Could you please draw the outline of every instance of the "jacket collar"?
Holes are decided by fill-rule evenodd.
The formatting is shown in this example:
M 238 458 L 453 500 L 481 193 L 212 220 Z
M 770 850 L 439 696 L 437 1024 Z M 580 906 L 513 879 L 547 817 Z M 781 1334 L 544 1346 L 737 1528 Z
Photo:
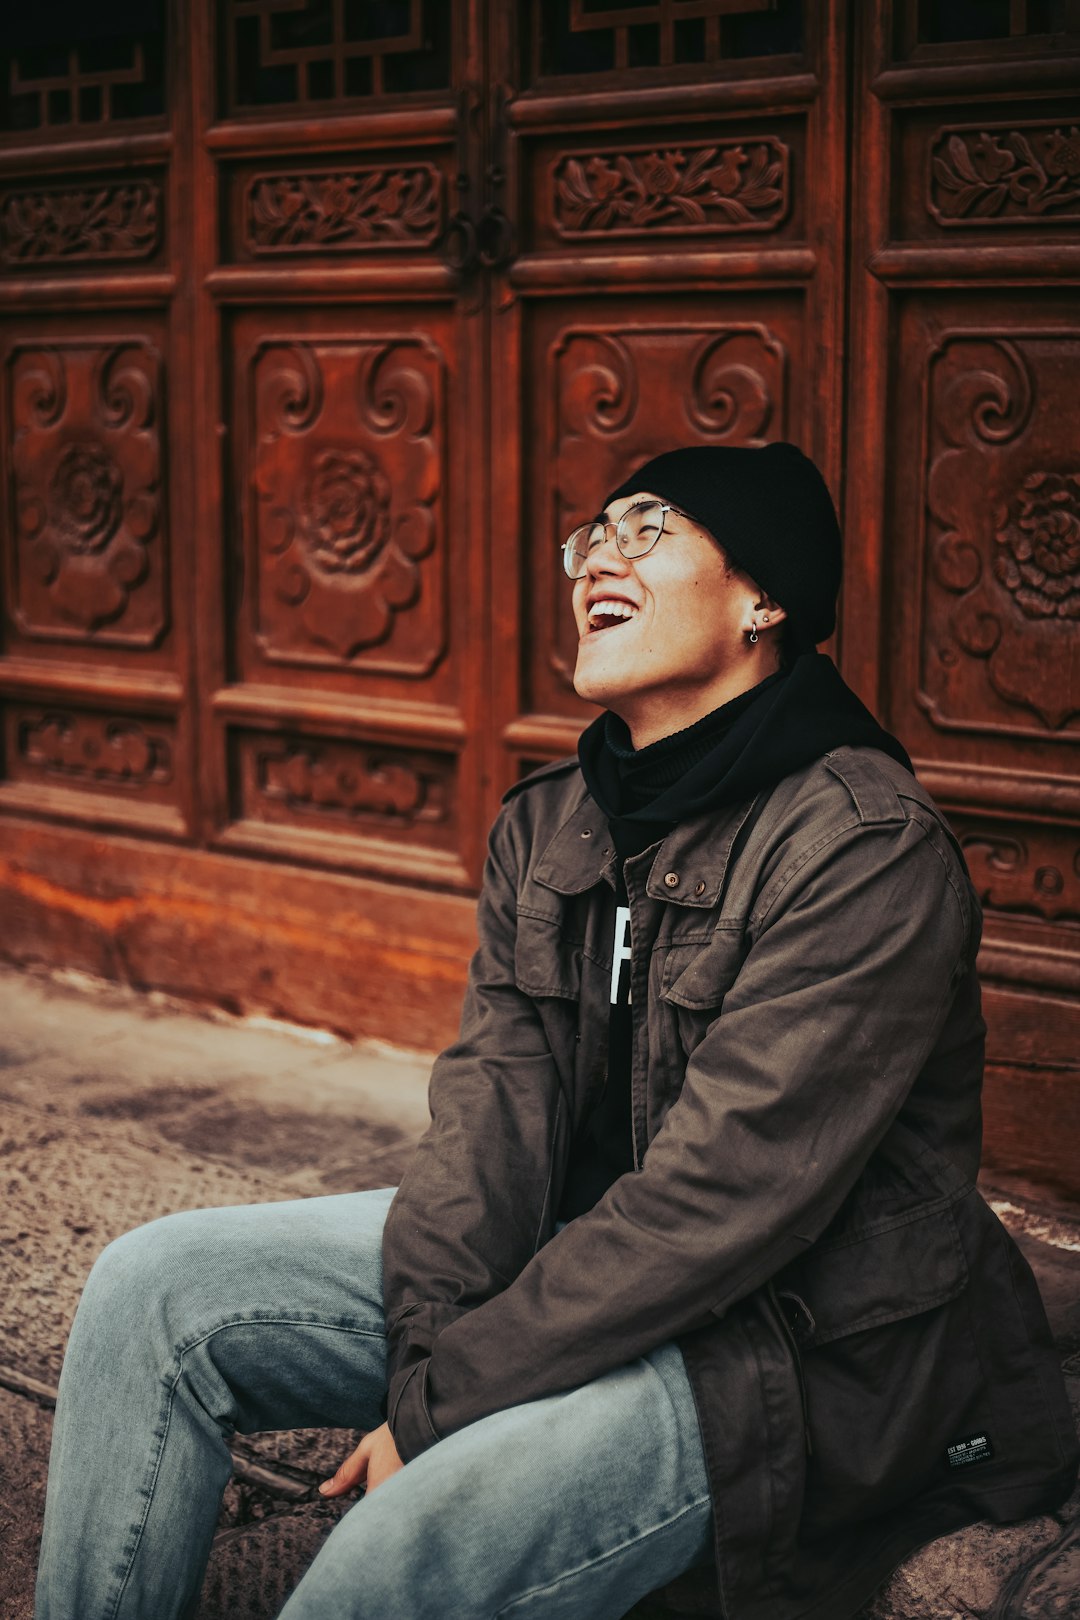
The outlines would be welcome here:
M 699 908 L 714 907 L 722 890 L 733 845 L 753 806 L 752 798 L 688 819 L 635 861 L 654 853 L 645 890 L 651 898 Z M 549 843 L 533 871 L 536 882 L 562 895 L 581 894 L 602 880 L 613 869 L 615 855 L 605 815 L 587 793 Z

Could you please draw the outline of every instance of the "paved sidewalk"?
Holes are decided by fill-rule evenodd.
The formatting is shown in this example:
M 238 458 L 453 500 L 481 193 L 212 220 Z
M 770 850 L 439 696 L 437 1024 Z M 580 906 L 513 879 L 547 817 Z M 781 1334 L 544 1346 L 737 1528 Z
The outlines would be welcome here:
M 25 975 L 0 967 L 0 1156 L 4 1210 L 0 1231 L 4 1270 L 0 1307 L 0 1620 L 29 1620 L 51 1424 L 51 1403 L 70 1319 L 92 1260 L 106 1241 L 135 1224 L 179 1208 L 310 1195 L 394 1184 L 427 1120 L 426 1085 L 430 1057 L 260 1023 L 211 1017 L 170 1002 L 73 977 Z M 270 1620 L 342 1509 L 315 1498 L 314 1487 L 356 1441 L 348 1431 L 297 1431 L 236 1440 L 237 1475 L 229 1488 L 198 1620 Z M 1080 1493 L 1063 1513 L 1017 1527 L 975 1530 L 942 1540 L 913 1559 L 867 1612 L 867 1620 L 1069 1620 L 1080 1615 Z M 986 1189 L 1034 1264 L 1080 1407 L 1080 1213 L 1049 1202 L 1037 1190 L 1013 1184 Z M 679 1610 L 643 1605 L 638 1618 L 695 1610 L 682 1598 Z

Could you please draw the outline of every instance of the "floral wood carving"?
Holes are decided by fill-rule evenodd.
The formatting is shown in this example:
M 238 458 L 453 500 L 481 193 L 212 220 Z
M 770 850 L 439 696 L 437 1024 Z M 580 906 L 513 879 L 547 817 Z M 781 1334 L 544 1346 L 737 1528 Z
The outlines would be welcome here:
M 306 742 L 293 744 L 274 743 L 256 747 L 255 775 L 259 794 L 298 817 L 327 816 L 349 819 L 370 817 L 385 821 L 411 824 L 446 820 L 450 782 L 446 775 L 402 760 L 386 749 L 348 744 Z
M 167 738 L 147 732 L 142 726 L 132 721 L 51 711 L 21 723 L 18 730 L 18 751 L 22 760 L 48 777 L 107 783 L 110 787 L 141 788 L 151 783 L 166 784 L 173 780 L 172 749 Z
M 931 359 L 928 410 L 928 568 L 924 586 L 924 641 L 919 703 L 943 729 L 994 730 L 1003 725 L 1017 728 L 1020 710 L 1036 716 L 1046 730 L 1060 732 L 1080 710 L 1080 644 L 1075 623 L 1080 614 L 1080 473 L 1075 464 L 1076 435 L 1063 426 L 1077 413 L 1071 378 L 1080 355 L 1074 333 L 1030 332 L 1014 334 L 963 332 L 944 336 Z
M 1080 219 L 1080 128 L 1040 124 L 1015 126 L 946 128 L 938 131 L 930 145 L 927 210 L 942 226 L 1041 225 Z
M 702 326 L 566 328 L 551 346 L 548 367 L 553 416 L 548 462 L 552 491 L 536 549 L 551 569 L 542 587 L 552 617 L 543 644 L 548 665 L 563 691 L 570 691 L 577 648 L 562 583 L 558 582 L 558 542 L 577 524 L 594 514 L 597 496 L 620 483 L 629 467 L 665 450 L 684 444 L 760 445 L 785 434 L 787 355 L 784 343 L 766 324 L 755 322 L 710 329 Z
M 265 656 L 275 661 L 333 663 L 357 659 L 366 667 L 411 674 L 429 673 L 444 653 L 442 572 L 431 564 L 441 512 L 443 358 L 430 341 L 411 337 L 260 345 L 252 361 L 256 427 L 254 528 L 257 542 L 257 640 Z
M 1014 500 L 999 514 L 1006 520 L 995 536 L 999 550 L 994 563 L 995 576 L 1010 590 L 1024 613 L 1030 618 L 1080 619 L 1080 474 L 1062 474 L 1037 471 L 1026 475 Z
M 78 188 L 8 192 L 0 201 L 0 260 L 9 265 L 143 259 L 152 256 L 159 246 L 161 235 L 162 193 L 158 183 L 144 181 L 129 183 L 113 182 Z
M 9 417 L 15 429 L 12 457 L 15 517 L 15 619 L 27 636 L 91 640 L 100 644 L 152 646 L 168 625 L 161 501 L 161 360 L 154 346 L 139 339 L 108 345 L 69 344 L 45 348 L 16 347 L 8 357 Z
M 384 248 L 421 248 L 435 242 L 441 226 L 440 172 L 432 165 L 424 164 L 395 168 L 384 167 L 313 174 L 257 175 L 248 184 L 245 195 L 245 246 L 254 255 L 335 252 L 356 252 Z
M 660 150 L 644 148 L 617 153 L 566 153 L 553 164 L 553 222 L 556 231 L 565 238 L 632 235 L 641 233 L 720 234 L 750 230 L 767 231 L 779 225 L 787 213 L 790 165 L 790 149 L 775 137 L 749 142 L 730 141 Z

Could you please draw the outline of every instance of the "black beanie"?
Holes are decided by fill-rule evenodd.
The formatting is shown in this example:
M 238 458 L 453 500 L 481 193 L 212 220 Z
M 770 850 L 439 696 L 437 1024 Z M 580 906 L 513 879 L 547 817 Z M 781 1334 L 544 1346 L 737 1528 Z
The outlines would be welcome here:
M 822 476 L 813 462 L 791 443 L 780 441 L 757 448 L 730 446 L 699 446 L 668 451 L 644 463 L 606 497 L 605 505 L 638 492 L 652 492 L 681 509 L 710 532 L 734 564 L 786 610 L 795 638 L 807 649 L 829 638 L 835 627 L 835 605 L 841 577 L 841 540 L 835 508 Z

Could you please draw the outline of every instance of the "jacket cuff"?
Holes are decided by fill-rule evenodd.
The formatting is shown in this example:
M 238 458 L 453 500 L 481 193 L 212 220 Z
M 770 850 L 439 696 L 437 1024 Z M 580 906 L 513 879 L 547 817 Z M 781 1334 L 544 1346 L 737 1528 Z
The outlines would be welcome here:
M 407 1463 L 427 1450 L 441 1438 L 432 1423 L 428 1409 L 426 1385 L 430 1358 L 424 1358 L 393 1382 L 389 1391 L 387 1421 L 399 1455 L 403 1463 Z

